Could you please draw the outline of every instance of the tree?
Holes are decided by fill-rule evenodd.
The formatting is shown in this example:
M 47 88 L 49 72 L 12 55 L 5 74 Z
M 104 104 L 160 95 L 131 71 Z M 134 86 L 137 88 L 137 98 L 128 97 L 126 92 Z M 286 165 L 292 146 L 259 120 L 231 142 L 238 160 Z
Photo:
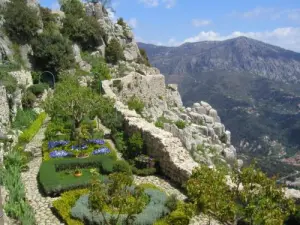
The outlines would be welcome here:
M 62 0 L 60 1 L 61 9 L 65 14 L 67 16 L 71 15 L 72 16 L 79 18 L 81 18 L 85 16 L 85 12 L 84 7 L 80 0 Z
M 91 117 L 95 115 L 95 111 L 96 113 L 101 107 L 102 98 L 94 92 L 89 88 L 80 86 L 78 81 L 76 77 L 64 76 L 61 82 L 57 85 L 53 96 L 48 97 L 44 104 L 45 111 L 54 119 L 58 117 L 71 119 L 74 123 L 72 134 L 73 138 L 80 132 L 79 130 L 81 122 L 83 121 L 85 117 Z
M 245 222 L 250 225 L 282 225 L 287 217 L 294 211 L 294 203 L 292 200 L 285 198 L 283 189 L 281 187 L 277 187 L 275 180 L 268 178 L 264 173 L 257 169 L 252 166 L 244 168 L 239 172 L 236 168 L 230 172 L 233 184 L 231 187 L 227 184 L 224 169 L 211 169 L 206 166 L 202 166 L 194 170 L 192 175 L 187 184 L 187 188 L 188 194 L 196 205 L 198 209 L 215 217 L 225 224 L 237 224 L 240 222 Z
M 72 48 L 70 42 L 60 34 L 56 33 L 44 32 L 32 41 L 33 57 L 36 67 L 42 70 L 49 70 L 55 73 L 57 73 L 62 70 L 70 68 L 74 63 L 74 57 Z
M 134 220 L 134 214 L 138 213 L 140 209 L 144 206 L 145 202 L 143 198 L 143 189 L 136 186 L 133 192 L 130 188 L 133 183 L 133 179 L 125 173 L 114 173 L 109 176 L 107 184 L 102 183 L 96 173 L 93 177 L 90 189 L 89 199 L 89 203 L 90 207 L 93 211 L 98 211 L 102 216 L 106 225 L 114 225 L 119 224 L 121 214 L 126 214 L 125 223 L 130 225 Z M 112 216 L 111 218 L 106 218 L 104 213 L 104 209 L 109 206 L 113 206 L 112 207 L 117 210 L 116 216 Z
M 27 6 L 26 0 L 12 0 L 7 3 L 4 9 L 4 27 L 9 36 L 11 40 L 16 42 L 19 44 L 24 44 L 28 43 L 37 35 L 37 31 L 41 28 L 41 23 L 37 13 L 37 10 L 31 7 Z
M 108 63 L 116 64 L 118 61 L 124 58 L 123 50 L 122 47 L 119 42 L 116 38 L 113 38 L 108 45 L 105 50 L 105 54 L 106 60 Z

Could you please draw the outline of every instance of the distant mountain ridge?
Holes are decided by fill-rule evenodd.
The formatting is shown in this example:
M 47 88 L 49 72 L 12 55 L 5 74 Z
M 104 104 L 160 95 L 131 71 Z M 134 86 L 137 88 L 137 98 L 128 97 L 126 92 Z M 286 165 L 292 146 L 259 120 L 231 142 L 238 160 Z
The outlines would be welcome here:
M 205 41 L 193 43 L 186 43 L 177 47 L 172 47 L 156 46 L 149 44 L 138 43 L 140 47 L 146 49 L 149 57 L 153 65 L 161 69 L 162 72 L 168 74 L 186 74 L 193 75 L 202 72 L 207 72 L 217 70 L 222 70 L 240 72 L 248 72 L 278 81 L 289 82 L 300 82 L 300 53 L 298 53 L 275 46 L 259 41 L 245 37 L 237 37 L 239 38 L 230 39 L 223 41 Z
M 196 101 L 203 100 L 209 102 L 219 113 L 224 123 L 232 133 L 233 142 L 238 151 L 258 155 L 279 155 L 284 151 L 290 154 L 295 153 L 300 146 L 300 113 L 300 53 L 291 51 L 256 40 L 244 37 L 240 37 L 223 41 L 205 41 L 193 43 L 186 43 L 177 47 L 156 46 L 151 44 L 138 43 L 139 47 L 145 49 L 152 65 L 158 68 L 166 77 L 167 83 L 178 83 L 184 104 L 189 105 Z

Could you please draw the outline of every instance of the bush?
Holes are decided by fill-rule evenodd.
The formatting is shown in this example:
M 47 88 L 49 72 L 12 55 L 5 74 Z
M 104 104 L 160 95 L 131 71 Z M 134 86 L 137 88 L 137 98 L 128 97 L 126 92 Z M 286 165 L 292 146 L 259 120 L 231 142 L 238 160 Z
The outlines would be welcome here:
M 164 123 L 161 121 L 156 121 L 155 124 L 155 126 L 159 128 L 164 129 Z
M 2 84 L 3 85 L 4 85 L 8 94 L 13 94 L 16 90 L 18 86 L 17 80 L 12 76 L 5 71 L 0 71 L 0 80 Z
M 150 176 L 156 174 L 157 170 L 156 168 L 151 168 L 139 169 L 135 167 L 132 167 L 132 171 L 135 175 L 142 176 Z
M 139 58 L 138 62 L 146 65 L 150 67 L 151 65 L 149 61 L 149 59 L 145 50 L 141 48 L 139 48 L 139 51 L 141 55 L 141 58 Z
M 156 189 L 144 189 L 144 193 L 149 196 L 150 200 L 146 206 L 141 213 L 135 215 L 135 219 L 132 225 L 141 225 L 139 224 L 148 225 L 152 225 L 157 220 L 167 215 L 169 212 L 168 208 L 165 205 L 167 198 L 166 194 Z M 79 219 L 87 224 L 103 224 L 103 216 L 99 213 L 93 212 L 93 215 L 89 207 L 88 196 L 81 196 L 74 206 L 71 211 L 71 215 L 75 218 Z M 124 224 L 126 216 L 126 214 L 122 214 L 120 217 L 120 224 Z M 105 217 L 109 220 L 113 215 L 105 211 Z
M 78 17 L 80 18 L 85 16 L 85 12 L 84 7 L 80 0 L 65 0 L 61 2 L 61 9 L 65 14 L 65 15 L 69 16 L 73 16 Z
M 38 15 L 37 10 L 32 7 L 27 6 L 27 1 L 23 0 L 12 0 L 7 3 L 4 12 L 4 27 L 11 40 L 12 40 L 20 44 L 24 44 L 28 43 L 37 35 L 37 31 L 41 28 L 41 24 Z
M 108 174 L 113 172 L 113 167 L 115 160 L 112 155 L 101 155 L 99 156 L 92 156 L 88 158 L 82 159 L 75 158 L 69 159 L 53 159 L 48 161 L 44 161 L 41 165 L 38 176 L 38 180 L 40 185 L 42 189 L 46 195 L 57 195 L 65 191 L 80 188 L 84 188 L 88 186 L 91 180 L 92 174 L 89 169 L 93 168 L 97 168 L 103 174 Z M 80 177 L 74 177 L 73 174 L 68 174 L 67 171 L 73 171 L 77 169 L 82 169 L 84 174 Z M 100 179 L 104 179 L 104 176 L 100 176 Z
M 44 91 L 44 90 L 48 89 L 49 85 L 45 83 L 41 83 L 39 84 L 34 84 L 28 88 L 29 91 L 33 93 L 33 94 L 37 96 L 43 93 Z
M 79 225 L 83 225 L 83 222 L 80 221 L 72 218 L 70 212 L 72 208 L 75 204 L 78 199 L 83 195 L 88 193 L 88 189 L 80 189 L 78 190 L 74 190 L 63 193 L 59 199 L 53 202 L 53 206 L 55 210 L 57 213 L 66 224 Z
M 30 91 L 26 91 L 22 97 L 22 104 L 23 108 L 28 109 L 28 108 L 32 108 L 36 100 L 36 96 Z
M 142 136 L 140 132 L 136 132 L 132 134 L 128 141 L 128 145 L 129 149 L 125 153 L 126 157 L 131 158 L 133 158 L 137 156 L 142 154 L 143 153 L 143 149 L 144 145 Z
M 72 67 L 75 61 L 74 60 L 73 50 L 70 41 L 58 33 L 44 32 L 32 41 L 33 56 L 34 62 L 37 68 L 41 70 L 48 70 L 52 72 L 57 73 L 62 70 L 68 69 Z
M 43 23 L 43 29 L 49 31 L 53 31 L 57 29 L 58 29 L 58 27 L 56 23 L 56 16 L 51 11 L 51 9 L 39 6 L 40 11 L 40 15 Z
M 117 64 L 118 61 L 124 59 L 124 56 L 122 47 L 119 42 L 116 38 L 113 38 L 108 45 L 105 50 L 105 54 L 106 60 L 108 63 Z
M 24 131 L 22 130 L 26 129 L 36 118 L 37 116 L 37 113 L 30 109 L 25 110 L 27 109 L 22 110 L 18 109 L 15 119 L 12 123 L 12 128 L 20 130 Z
M 130 165 L 128 164 L 129 163 L 123 160 L 119 160 L 115 162 L 113 166 L 113 172 L 123 172 L 130 175 L 132 174 L 132 170 Z
M 22 133 L 19 138 L 19 144 L 25 143 L 29 143 L 32 139 L 37 133 L 40 129 L 43 124 L 44 120 L 45 120 L 47 115 L 43 112 L 44 113 L 39 114 L 37 118 L 32 124 L 29 128 Z
M 177 120 L 179 121 L 176 121 L 175 125 L 180 129 L 184 129 L 186 126 L 186 122 L 181 120 Z
M 126 26 L 126 23 L 125 23 L 123 18 L 120 18 L 117 20 L 117 24 L 121 25 L 122 27 Z
M 134 110 L 139 114 L 141 114 L 145 106 L 144 102 L 143 102 L 138 98 L 134 96 L 132 97 L 131 97 L 127 103 L 130 110 Z

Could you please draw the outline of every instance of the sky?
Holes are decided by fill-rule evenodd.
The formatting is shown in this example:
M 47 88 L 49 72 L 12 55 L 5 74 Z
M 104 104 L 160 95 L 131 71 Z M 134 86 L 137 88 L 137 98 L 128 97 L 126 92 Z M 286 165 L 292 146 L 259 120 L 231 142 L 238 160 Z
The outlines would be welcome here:
M 211 40 L 223 40 L 239 36 L 245 36 L 259 40 L 291 50 L 300 52 L 300 0 L 112 0 L 112 6 L 116 12 L 111 16 L 115 19 L 123 17 L 132 28 L 137 41 L 159 45 L 172 46 L 177 46 L 186 42 L 193 42 Z M 40 0 L 40 5 L 55 9 L 59 6 L 56 0 Z

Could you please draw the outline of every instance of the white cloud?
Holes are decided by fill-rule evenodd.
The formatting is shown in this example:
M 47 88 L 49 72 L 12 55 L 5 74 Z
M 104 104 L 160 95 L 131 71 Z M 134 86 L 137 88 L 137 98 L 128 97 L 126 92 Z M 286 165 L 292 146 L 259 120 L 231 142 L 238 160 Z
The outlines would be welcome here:
M 127 21 L 128 25 L 132 27 L 132 28 L 136 28 L 138 26 L 138 22 L 136 18 L 132 18 Z
M 212 21 L 210 20 L 194 19 L 192 21 L 192 25 L 196 27 L 200 27 L 205 26 L 212 24 Z
M 138 0 L 139 2 L 144 4 L 147 7 L 156 7 L 160 5 L 164 5 L 167 9 L 169 9 L 175 6 L 176 4 L 176 0 Z
M 205 32 L 203 31 L 196 36 L 185 39 L 182 43 L 189 42 L 194 42 L 212 40 L 216 40 L 220 41 L 241 36 L 244 36 L 262 41 L 271 44 L 279 46 L 288 49 L 296 51 L 300 51 L 300 27 L 285 27 L 281 28 L 278 28 L 271 31 L 253 32 L 245 32 L 235 31 L 230 34 L 226 35 L 222 35 L 216 32 L 212 31 Z
M 300 8 L 288 9 L 278 9 L 272 8 L 256 7 L 256 8 L 243 12 L 239 12 L 235 11 L 230 14 L 230 15 L 247 19 L 259 19 L 264 18 L 274 20 L 283 19 L 287 19 L 296 21 L 300 21 Z

